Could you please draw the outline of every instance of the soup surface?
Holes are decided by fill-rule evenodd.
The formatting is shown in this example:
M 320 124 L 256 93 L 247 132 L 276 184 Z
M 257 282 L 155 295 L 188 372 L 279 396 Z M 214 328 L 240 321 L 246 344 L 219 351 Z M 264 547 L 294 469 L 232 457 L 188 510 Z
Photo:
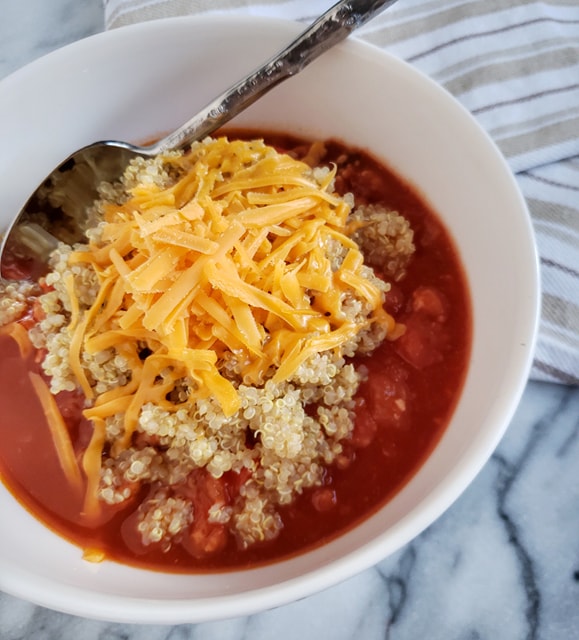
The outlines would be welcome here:
M 205 269 L 214 288 L 191 303 L 199 317 L 197 355 L 215 350 L 229 373 L 209 379 L 210 364 L 197 365 L 192 383 L 175 362 L 154 370 L 150 387 L 141 392 L 140 416 L 133 429 L 127 419 L 150 366 L 170 353 L 181 325 L 177 324 L 158 343 L 169 345 L 163 353 L 143 327 L 130 352 L 128 334 L 101 351 L 84 334 L 86 353 L 106 353 L 124 377 L 112 385 L 98 372 L 74 375 L 74 334 L 94 307 L 102 329 L 113 288 L 95 305 L 94 300 L 55 314 L 66 317 L 67 327 L 57 327 L 60 336 L 72 335 L 60 348 L 38 335 L 50 320 L 49 299 L 59 291 L 57 276 L 4 293 L 4 300 L 16 301 L 16 310 L 5 316 L 0 335 L 0 473 L 5 484 L 26 508 L 59 534 L 83 548 L 88 560 L 112 559 L 137 566 L 187 572 L 252 566 L 286 557 L 329 540 L 373 513 L 410 480 L 442 435 L 458 399 L 468 365 L 471 337 L 469 292 L 455 247 L 443 224 L 416 191 L 368 153 L 334 140 L 314 144 L 275 132 L 261 136 L 276 152 L 314 167 L 326 167 L 315 180 L 328 193 L 329 215 L 346 215 L 343 238 L 335 221 L 327 233 L 342 243 L 329 274 L 331 286 L 320 284 L 320 263 L 300 279 L 291 274 L 306 271 L 300 251 L 284 277 L 280 297 L 295 304 L 293 319 L 313 314 L 319 320 L 314 337 L 343 333 L 357 322 L 363 336 L 352 351 L 347 340 L 311 350 L 261 404 L 262 424 L 252 422 L 256 405 L 250 399 L 293 362 L 290 346 L 278 352 L 275 367 L 257 356 L 258 348 L 243 350 L 244 333 L 235 334 L 235 326 L 210 340 L 205 334 L 209 317 L 218 325 L 222 312 L 214 308 L 215 288 L 231 310 L 224 320 L 243 328 L 248 313 L 223 282 L 229 264 L 214 260 L 218 270 Z M 66 253 L 69 265 L 96 264 L 102 293 L 106 269 L 135 266 L 131 292 L 138 303 L 135 281 L 147 263 L 133 244 L 121 258 L 98 255 L 101 244 L 92 252 Z M 340 325 L 330 299 L 347 255 L 356 257 L 359 251 L 366 263 L 341 278 L 340 285 L 355 290 L 356 314 Z M 281 322 L 282 311 L 263 311 L 267 301 L 250 307 L 265 346 L 286 338 L 288 320 Z M 281 219 L 264 239 L 262 266 L 281 251 L 282 242 L 314 220 L 308 212 L 305 219 Z M 215 435 L 187 439 L 187 461 L 180 458 L 180 431 L 215 408 Z M 260 188 L 250 187 L 253 205 L 278 206 L 288 189 Z M 302 367 L 320 357 L 329 358 L 328 381 L 306 376 Z M 159 287 L 148 292 L 148 305 L 176 284 L 176 275 L 158 276 Z M 47 359 L 62 358 L 68 368 L 58 383 Z M 172 418 L 172 432 L 155 430 L 161 409 Z M 253 140 L 257 132 L 231 131 L 228 139 Z M 146 235 L 153 226 L 143 206 L 139 229 Z M 295 412 L 283 413 L 297 402 L 301 421 L 292 433 Z M 121 229 L 124 211 L 115 210 L 112 231 Z M 124 411 L 114 414 L 98 410 L 115 401 Z M 317 259 L 310 245 L 299 245 L 312 265 Z M 14 260 L 15 278 L 27 269 L 25 260 Z M 119 328 L 91 336 L 103 342 Z M 233 444 L 226 444 L 225 432 L 234 423 Z M 122 292 L 122 310 L 128 314 L 127 289 Z M 197 209 L 181 207 L 193 221 Z M 156 393 L 158 408 L 144 401 Z M 387 235 L 391 242 L 385 249 L 378 237 Z M 171 477 L 166 465 L 178 458 Z M 208 443 L 215 448 L 207 454 L 199 450 Z M 208 243 L 194 251 L 213 251 Z M 218 186 L 215 193 L 222 194 L 228 187 Z M 97 388 L 96 401 L 87 396 Z M 281 209 L 269 208 L 269 217 Z M 183 262 L 183 245 L 177 259 Z M 379 295 L 379 304 L 368 303 Z

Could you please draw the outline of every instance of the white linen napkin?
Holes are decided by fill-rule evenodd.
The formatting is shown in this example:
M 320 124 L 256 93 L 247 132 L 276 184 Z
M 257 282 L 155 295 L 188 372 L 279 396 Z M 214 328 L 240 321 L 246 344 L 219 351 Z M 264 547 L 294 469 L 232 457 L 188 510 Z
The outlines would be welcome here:
M 404 59 L 440 83 L 468 108 L 499 146 L 516 176 L 532 215 L 540 256 L 543 293 L 541 328 L 531 378 L 579 385 L 579 2 L 574 0 L 400 0 L 396 4 L 360 29 L 356 35 Z M 113 28 L 145 20 L 200 13 L 232 13 L 275 17 L 310 22 L 333 4 L 331 0 L 104 0 L 106 28 Z

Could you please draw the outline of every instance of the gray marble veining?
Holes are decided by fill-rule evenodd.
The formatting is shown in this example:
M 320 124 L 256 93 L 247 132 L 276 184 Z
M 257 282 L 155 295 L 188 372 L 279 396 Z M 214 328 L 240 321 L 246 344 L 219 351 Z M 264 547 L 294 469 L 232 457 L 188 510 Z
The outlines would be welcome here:
M 104 27 L 103 0 L 0 0 L 0 79 L 35 59 L 67 44 L 102 31 Z
M 579 435 L 579 390 L 530 382 L 512 424 L 498 450 L 463 496 L 435 523 L 410 544 L 372 568 L 336 586 L 301 601 L 249 617 L 195 625 L 157 626 L 113 624 L 82 619 L 44 609 L 4 594 L 0 596 L 0 639 L 5 640 L 121 640 L 267 640 L 271 638 L 389 640 L 412 640 L 423 637 L 432 640 L 572 640 L 579 637 L 579 550 L 576 539 L 579 528 L 579 489 L 578 485 Z
M 492 458 L 460 499 L 417 539 L 383 562 L 341 584 L 296 603 L 245 618 L 193 625 L 155 626 L 115 624 L 89 620 L 50 611 L 5 594 L 0 594 L 0 640 L 262 640 L 299 638 L 303 640 L 418 640 L 579 640 L 579 389 L 533 382 L 529 384 L 509 430 Z M 102 0 L 0 0 L 0 78 L 54 48 L 102 30 Z

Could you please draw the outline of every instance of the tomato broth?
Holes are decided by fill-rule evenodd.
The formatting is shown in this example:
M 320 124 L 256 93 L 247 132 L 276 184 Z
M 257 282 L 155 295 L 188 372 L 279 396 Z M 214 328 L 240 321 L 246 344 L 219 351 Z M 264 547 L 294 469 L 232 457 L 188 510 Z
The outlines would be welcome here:
M 337 164 L 336 189 L 341 194 L 353 192 L 357 203 L 379 203 L 396 210 L 411 222 L 416 250 L 403 279 L 393 283 L 384 303 L 387 309 L 407 330 L 395 341 L 385 341 L 371 356 L 357 356 L 354 363 L 369 373 L 357 392 L 355 428 L 351 440 L 344 443 L 344 456 L 326 469 L 321 486 L 308 489 L 291 503 L 278 509 L 284 526 L 276 539 L 239 549 L 233 538 L 217 553 L 198 558 L 188 552 L 187 545 L 174 544 L 168 552 L 143 547 L 130 524 L 139 501 L 148 493 L 146 485 L 123 507 L 107 507 L 90 527 L 81 525 L 82 496 L 72 490 L 59 464 L 42 408 L 29 381 L 28 372 L 41 373 L 40 363 L 43 354 L 34 350 L 24 358 L 12 338 L 0 335 L 0 475 L 11 492 L 33 514 L 54 531 L 84 549 L 97 549 L 108 559 L 153 569 L 188 572 L 240 568 L 276 561 L 326 543 L 374 513 L 410 480 L 440 439 L 456 405 L 467 370 L 471 343 L 471 313 L 468 287 L 457 251 L 450 234 L 416 189 L 396 175 L 366 151 L 332 140 L 326 142 L 323 163 Z M 83 399 L 75 392 L 62 392 L 55 396 L 79 457 L 91 438 L 92 425 L 82 417 Z M 288 136 L 270 133 L 264 137 L 268 143 L 299 157 L 305 155 L 310 143 Z M 199 496 L 216 491 L 234 492 L 236 479 L 227 473 L 213 484 L 200 477 Z M 234 132 L 237 137 L 255 137 L 256 132 Z

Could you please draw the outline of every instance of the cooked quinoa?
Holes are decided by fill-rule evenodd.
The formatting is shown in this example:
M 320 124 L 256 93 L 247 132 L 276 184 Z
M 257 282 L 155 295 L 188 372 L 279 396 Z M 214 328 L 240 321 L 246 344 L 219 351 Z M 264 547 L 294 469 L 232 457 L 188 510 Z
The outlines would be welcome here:
M 385 276 L 397 281 L 404 277 L 408 261 L 414 253 L 413 233 L 408 220 L 394 211 L 385 211 L 382 207 L 375 205 L 365 205 L 357 208 L 350 217 L 350 223 L 355 229 L 351 236 L 358 244 L 364 254 L 365 262 L 370 266 L 382 269 Z
M 25 281 L 9 281 L 0 279 L 0 327 L 4 326 L 21 318 L 30 306 L 30 300 L 39 295 L 39 289 L 37 284 Z
M 104 441 L 97 491 L 98 501 L 108 505 L 129 504 L 140 487 L 151 487 L 147 498 L 138 507 L 137 527 L 143 546 L 158 545 L 165 550 L 181 539 L 199 516 L 186 488 L 189 478 L 201 469 L 215 479 L 236 473 L 241 481 L 238 494 L 230 500 L 216 493 L 205 515 L 210 523 L 224 525 L 242 548 L 277 537 L 283 525 L 278 510 L 307 489 L 323 485 L 324 468 L 337 462 L 354 427 L 354 398 L 363 376 L 348 359 L 357 354 L 370 353 L 388 336 L 388 323 L 371 319 L 375 312 L 365 297 L 352 287 L 339 296 L 339 314 L 344 326 L 359 326 L 357 332 L 335 348 L 310 353 L 284 380 L 276 380 L 276 367 L 269 366 L 257 373 L 247 351 L 220 347 L 216 364 L 220 377 L 234 390 L 237 404 L 233 413 L 214 395 L 201 392 L 199 380 L 185 373 L 176 380 L 160 371 L 154 384 L 169 384 L 163 406 L 145 400 L 139 408 L 134 433 L 121 447 L 127 424 L 122 410 L 104 418 Z M 46 292 L 38 297 L 42 318 L 28 333 L 35 348 L 46 352 L 42 365 L 53 393 L 78 391 L 82 386 L 71 364 L 72 326 L 88 314 L 98 296 L 103 275 L 94 261 L 78 259 L 88 252 L 106 246 L 107 225 L 101 220 L 112 206 L 122 206 L 145 187 L 160 192 L 175 186 L 189 167 L 180 154 L 173 153 L 150 160 L 134 160 L 118 185 L 102 184 L 101 198 L 91 213 L 95 223 L 87 235 L 91 245 L 59 246 L 51 257 L 50 270 L 42 284 Z M 381 265 L 389 279 L 400 279 L 414 250 L 411 228 L 403 217 L 375 205 L 355 209 L 351 193 L 342 198 L 333 193 L 328 167 L 311 170 L 304 165 L 306 179 L 331 194 L 332 202 L 350 212 L 345 227 L 367 260 L 358 273 L 373 291 L 377 291 L 381 302 L 390 285 L 375 275 L 372 266 Z M 99 350 L 81 349 L 78 360 L 94 397 L 84 400 L 87 411 L 97 406 L 100 398 L 134 383 L 134 361 L 118 346 Z M 5 325 L 25 313 L 27 297 L 37 292 L 34 284 L 3 284 L 0 302 L 0 324 Z M 345 262 L 348 250 L 342 241 L 328 239 L 323 248 L 329 269 L 335 274 Z M 273 153 L 256 143 L 252 143 L 244 168 Z M 197 162 L 205 162 L 206 155 L 214 152 L 211 138 L 192 148 Z M 144 363 L 155 347 L 144 337 L 134 348 Z M 264 239 L 263 252 L 275 250 L 275 240 Z M 281 225 L 275 231 L 281 239 L 290 232 Z M 229 179 L 222 165 L 219 180 Z M 308 289 L 307 295 L 313 299 L 316 293 Z

